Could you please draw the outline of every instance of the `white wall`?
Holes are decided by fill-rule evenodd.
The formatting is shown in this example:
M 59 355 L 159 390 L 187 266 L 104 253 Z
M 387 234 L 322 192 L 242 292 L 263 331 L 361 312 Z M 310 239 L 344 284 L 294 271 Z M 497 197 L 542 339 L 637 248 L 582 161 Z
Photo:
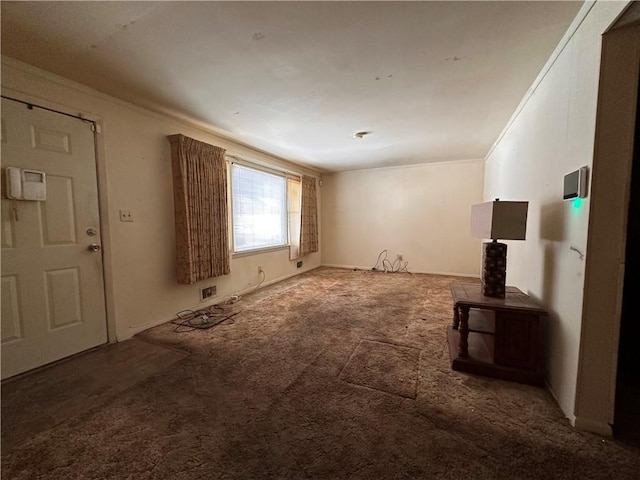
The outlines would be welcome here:
M 571 36 L 565 37 L 566 45 L 560 44 L 557 58 L 548 64 L 531 96 L 525 100 L 486 160 L 484 198 L 516 198 L 530 201 L 527 240 L 509 245 L 507 281 L 540 300 L 550 312 L 544 331 L 544 365 L 546 378 L 564 413 L 574 422 L 574 414 L 581 331 L 585 261 L 574 248 L 586 255 L 589 212 L 589 197 L 579 206 L 562 200 L 563 175 L 585 165 L 592 166 L 601 46 L 601 36 L 624 8 L 626 2 L 597 2 Z M 591 6 L 585 5 L 583 13 Z
M 471 204 L 482 201 L 483 167 L 482 159 L 460 162 L 428 164 L 405 167 L 371 169 L 336 173 L 323 176 L 322 199 L 323 222 L 322 226 L 323 264 L 365 268 L 373 267 L 380 252 L 387 248 L 389 261 L 393 261 L 397 254 L 402 254 L 411 272 L 445 273 L 478 276 L 481 259 L 480 242 L 469 234 Z
M 170 148 L 166 135 L 180 133 L 275 166 L 313 175 L 313 172 L 231 142 L 186 122 L 140 108 L 22 63 L 2 57 L 2 94 L 54 107 L 69 113 L 81 112 L 89 118 L 97 118 L 103 130 L 98 137 L 98 170 L 100 178 L 102 219 L 108 304 L 112 335 L 114 328 L 118 340 L 126 339 L 143 329 L 174 317 L 176 311 L 217 302 L 233 294 L 242 293 L 258 283 L 257 265 L 261 265 L 266 273 L 265 284 L 320 266 L 320 252 L 304 257 L 303 269 L 297 269 L 295 261 L 290 261 L 288 249 L 254 255 L 232 258 L 231 274 L 190 285 L 178 285 L 175 278 L 175 252 L 174 219 Z M 200 289 L 210 285 L 217 285 L 217 295 L 212 301 L 200 304 Z M 132 211 L 134 223 L 119 222 L 120 209 Z

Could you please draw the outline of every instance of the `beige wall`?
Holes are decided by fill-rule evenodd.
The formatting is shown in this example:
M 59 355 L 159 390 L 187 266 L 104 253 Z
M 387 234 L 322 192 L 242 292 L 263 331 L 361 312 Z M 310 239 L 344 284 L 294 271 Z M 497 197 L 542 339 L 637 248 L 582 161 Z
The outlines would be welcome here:
M 2 86 L 3 94 L 73 113 L 81 112 L 89 118 L 98 119 L 103 131 L 98 137 L 98 158 L 106 276 L 111 339 L 116 334 L 118 340 L 126 339 L 139 331 L 172 318 L 177 311 L 200 306 L 200 288 L 211 285 L 217 285 L 217 295 L 211 303 L 215 303 L 231 295 L 245 292 L 259 281 L 257 266 L 262 266 L 266 274 L 265 284 L 317 267 L 320 263 L 320 252 L 305 257 L 303 269 L 297 269 L 295 261 L 290 261 L 288 250 L 234 258 L 231 264 L 232 274 L 189 285 L 178 285 L 175 279 L 175 249 L 170 146 L 166 135 L 181 133 L 263 162 L 300 172 L 304 169 L 226 140 L 188 123 L 134 106 L 13 60 L 2 58 Z M 134 223 L 119 222 L 120 209 L 132 211 Z
M 523 103 L 486 160 L 484 199 L 499 198 L 530 201 L 527 240 L 523 242 L 509 242 L 507 282 L 519 287 L 541 301 L 551 313 L 544 328 L 544 365 L 546 378 L 564 413 L 574 422 L 582 318 L 583 292 L 585 277 L 585 260 L 573 248 L 586 255 L 590 197 L 586 198 L 580 207 L 562 200 L 563 175 L 580 167 L 592 165 L 593 155 L 601 44 L 601 35 L 625 7 L 625 2 L 597 2 L 589 12 L 590 5 L 585 6 L 583 12 L 588 12 L 582 23 L 576 22 L 573 34 L 567 36 L 543 71 L 533 92 Z
M 322 199 L 323 222 L 322 226 L 323 264 L 365 268 L 372 268 L 381 250 L 388 249 L 388 259 L 392 261 L 401 253 L 411 272 L 445 273 L 478 276 L 481 258 L 480 241 L 469 236 L 471 204 L 482 201 L 483 164 L 482 160 L 460 162 L 429 164 L 405 167 L 372 169 L 337 173 L 323 176 Z

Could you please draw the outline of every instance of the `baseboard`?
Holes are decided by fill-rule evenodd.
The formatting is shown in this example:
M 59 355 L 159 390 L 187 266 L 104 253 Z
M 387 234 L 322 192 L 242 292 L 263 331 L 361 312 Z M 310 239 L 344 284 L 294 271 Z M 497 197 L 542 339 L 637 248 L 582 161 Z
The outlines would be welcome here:
M 475 274 L 464 273 L 448 272 L 430 271 L 412 270 L 411 273 L 428 274 L 432 275 L 451 276 L 460 277 L 471 278 L 480 279 L 479 275 Z
M 565 415 L 571 425 L 577 430 L 584 431 L 600 435 L 609 437 L 613 436 L 613 431 L 611 425 L 605 422 L 597 421 L 574 415 L 576 414 L 565 412 L 562 408 L 562 406 L 557 397 L 555 392 L 547 380 L 544 381 L 547 389 Z
M 426 274 L 434 275 L 451 276 L 473 278 L 480 278 L 477 274 L 460 273 L 448 272 L 430 271 L 416 270 L 410 270 L 409 273 Z M 339 264 L 328 264 L 324 263 L 320 266 L 325 267 L 337 268 L 364 270 L 372 270 L 372 267 L 368 266 L 349 265 Z M 381 269 L 377 271 L 383 272 L 383 270 Z
M 594 420 L 576 416 L 574 421 L 572 423 L 574 427 L 578 430 L 585 431 L 593 433 L 604 436 L 611 437 L 613 436 L 613 431 L 611 425 L 605 422 Z
M 122 336 L 118 335 L 117 341 L 119 342 L 130 339 L 137 334 L 141 332 L 154 327 L 168 322 L 176 318 L 175 313 L 169 317 L 154 320 L 141 325 L 131 326 L 128 327 L 128 331 L 126 336 Z M 202 305 L 193 308 L 205 308 L 210 305 Z
M 259 288 L 253 286 L 234 294 L 227 296 L 223 301 L 227 300 L 234 296 L 239 296 L 244 295 L 267 286 L 280 282 L 288 279 L 314 270 L 321 267 L 323 265 L 318 265 L 318 266 L 282 276 L 262 283 Z M 214 303 L 221 303 L 221 301 L 218 301 Z
M 564 410 L 561 403 L 558 398 L 549 381 L 547 375 L 546 377 L 546 372 L 543 372 L 543 375 L 545 375 L 545 386 L 547 390 L 551 395 L 562 412 L 569 421 L 571 426 L 575 427 L 575 419 L 576 419 L 575 415 Z
M 289 274 L 264 282 L 258 287 L 252 286 L 238 292 L 221 297 L 214 297 L 209 303 L 200 303 L 186 310 L 195 310 L 207 308 L 212 305 L 223 303 L 228 301 L 237 296 L 238 297 L 247 294 L 265 287 L 285 280 L 311 271 L 320 267 L 321 265 L 306 269 Z M 123 336 L 117 335 L 117 342 L 129 339 L 139 333 L 154 327 L 168 322 L 176 318 L 175 314 L 170 316 L 158 319 L 139 325 L 128 327 L 127 335 Z
M 352 269 L 363 270 L 371 270 L 371 267 L 358 266 L 354 265 L 333 264 L 326 264 L 324 263 L 320 266 L 324 267 L 335 268 L 349 269 L 354 270 Z

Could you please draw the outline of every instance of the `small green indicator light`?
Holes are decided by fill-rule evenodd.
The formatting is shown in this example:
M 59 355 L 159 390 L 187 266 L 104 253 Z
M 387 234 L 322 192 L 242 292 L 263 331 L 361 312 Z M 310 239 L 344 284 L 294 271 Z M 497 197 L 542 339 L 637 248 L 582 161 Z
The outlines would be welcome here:
M 576 209 L 576 210 L 581 208 L 582 204 L 582 198 L 575 198 L 573 201 L 573 208 Z

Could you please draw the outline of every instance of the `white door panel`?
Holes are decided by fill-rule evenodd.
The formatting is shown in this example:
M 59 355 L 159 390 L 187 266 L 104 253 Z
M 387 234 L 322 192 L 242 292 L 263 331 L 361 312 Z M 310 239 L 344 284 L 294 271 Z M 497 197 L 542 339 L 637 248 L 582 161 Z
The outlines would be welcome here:
M 89 244 L 100 244 L 99 219 L 93 131 L 90 124 L 79 119 L 36 108 L 30 109 L 24 104 L 2 99 L 2 165 L 44 171 L 47 183 L 47 200 L 42 202 L 10 200 L 3 193 L 1 234 L 2 260 L 2 322 L 1 327 L 2 379 L 107 342 L 102 259 L 101 253 L 88 250 Z M 96 234 L 91 236 L 86 233 L 91 228 Z

